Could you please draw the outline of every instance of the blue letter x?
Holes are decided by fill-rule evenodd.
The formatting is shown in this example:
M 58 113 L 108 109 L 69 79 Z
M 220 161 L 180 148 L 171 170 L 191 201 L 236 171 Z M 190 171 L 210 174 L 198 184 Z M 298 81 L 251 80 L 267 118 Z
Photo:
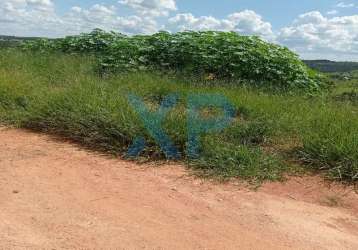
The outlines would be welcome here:
M 142 101 L 140 97 L 133 95 L 128 95 L 129 102 L 134 108 L 137 112 L 143 121 L 144 125 L 150 134 L 158 144 L 166 156 L 167 158 L 176 159 L 180 158 L 180 154 L 175 146 L 170 139 L 164 132 L 161 126 L 163 120 L 168 112 L 176 103 L 178 98 L 176 94 L 173 94 L 166 97 L 162 102 L 160 107 L 157 112 L 151 112 L 146 108 L 146 104 Z M 145 146 L 145 139 L 142 137 L 137 137 L 129 148 L 127 154 L 131 157 L 135 157 L 139 155 L 143 150 Z

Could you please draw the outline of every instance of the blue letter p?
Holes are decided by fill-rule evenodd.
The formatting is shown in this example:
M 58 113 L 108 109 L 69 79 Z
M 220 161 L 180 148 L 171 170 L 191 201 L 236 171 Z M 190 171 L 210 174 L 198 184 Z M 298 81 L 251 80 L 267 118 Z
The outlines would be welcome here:
M 189 95 L 188 102 L 188 118 L 187 122 L 188 130 L 188 144 L 187 153 L 189 158 L 195 158 L 199 156 L 199 140 L 200 134 L 207 132 L 218 132 L 222 130 L 229 125 L 235 115 L 235 110 L 229 101 L 225 96 L 216 94 L 197 94 L 193 95 Z M 200 115 L 199 110 L 205 107 L 213 107 L 220 108 L 224 111 L 222 115 L 223 116 L 209 119 L 203 119 Z

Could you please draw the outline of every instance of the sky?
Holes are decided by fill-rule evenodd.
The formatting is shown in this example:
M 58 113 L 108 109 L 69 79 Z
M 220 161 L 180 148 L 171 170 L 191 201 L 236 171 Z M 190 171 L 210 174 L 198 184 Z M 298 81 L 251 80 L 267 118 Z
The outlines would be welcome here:
M 59 37 L 78 34 L 82 32 L 88 32 L 96 28 L 115 31 L 130 35 L 137 34 L 151 34 L 161 30 L 176 32 L 186 30 L 211 30 L 234 31 L 244 35 L 259 35 L 265 40 L 285 46 L 295 51 L 304 59 L 326 59 L 342 61 L 358 61 L 358 0 L 244 0 L 0 0 L 0 34 L 5 35 Z

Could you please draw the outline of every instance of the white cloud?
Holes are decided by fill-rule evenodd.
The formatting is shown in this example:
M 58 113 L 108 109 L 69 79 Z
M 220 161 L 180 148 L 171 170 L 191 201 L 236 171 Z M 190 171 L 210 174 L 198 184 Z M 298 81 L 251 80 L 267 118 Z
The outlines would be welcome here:
M 233 13 L 229 15 L 224 19 L 218 19 L 214 17 L 210 16 L 204 16 L 196 17 L 190 13 L 177 14 L 177 15 L 169 19 L 166 29 L 172 31 L 195 30 L 214 30 L 231 31 L 235 31 L 241 34 L 250 35 L 259 35 L 267 39 L 272 40 L 274 39 L 274 33 L 273 35 L 271 24 L 262 20 L 262 17 L 253 11 L 249 10 L 243 10 L 245 11 Z
M 160 16 L 166 16 L 170 13 L 169 12 L 177 10 L 176 4 L 175 0 L 120 0 L 119 3 L 123 5 L 127 6 L 133 9 L 138 13 L 141 15 Z
M 0 3 L 0 32 L 4 33 L 8 33 L 12 32 L 17 33 L 23 32 L 27 33 L 25 29 L 32 29 L 37 27 L 41 29 L 48 24 L 54 22 L 56 18 L 54 14 L 54 6 L 52 1 L 48 0 L 5 0 Z
M 261 16 L 250 10 L 244 10 L 246 11 L 239 12 L 229 15 L 228 20 L 230 22 L 235 25 L 234 26 L 234 30 L 240 32 L 238 33 L 251 34 L 256 34 L 261 35 L 265 37 L 271 37 L 273 36 L 272 27 L 270 23 L 269 22 L 265 22 L 263 21 Z
M 0 4 L 0 8 L 5 10 L 12 11 L 18 10 L 19 12 L 25 10 L 30 11 L 28 10 L 47 11 L 53 11 L 54 5 L 52 1 L 50 0 L 3 0 Z
M 65 15 L 62 19 L 64 21 L 70 21 L 73 25 L 78 26 L 79 24 L 91 26 L 91 24 L 95 24 L 100 26 L 104 24 L 105 25 L 113 22 L 116 18 L 116 10 L 114 6 L 107 6 L 96 4 L 94 5 L 88 9 L 83 9 L 79 7 L 72 7 L 70 12 Z
M 210 16 L 206 16 L 196 17 L 193 14 L 189 13 L 181 13 L 183 14 L 178 14 L 175 16 L 169 19 L 169 23 L 167 26 L 168 29 L 172 31 L 196 30 L 216 30 L 223 29 L 224 23 L 223 25 L 222 21 Z
M 55 11 L 53 3 L 49 0 L 6 0 L 0 3 L 0 34 L 16 35 L 21 36 L 43 36 L 56 37 L 90 31 L 95 28 L 100 28 L 106 30 L 112 30 L 128 34 L 145 33 L 152 33 L 157 31 L 157 24 L 155 20 L 151 18 L 138 16 L 127 16 L 123 17 L 117 15 L 116 7 L 96 4 L 87 9 L 76 6 L 72 7 L 68 12 L 60 16 Z
M 53 8 L 53 6 L 54 6 L 52 1 L 50 0 L 27 0 L 28 7 L 29 6 L 33 6 L 33 7 L 38 9 L 41 10 L 48 10 Z
M 337 15 L 339 12 L 336 10 L 329 10 L 331 11 L 327 11 L 326 14 L 329 15 Z
M 278 36 L 278 41 L 283 44 L 295 50 L 303 56 L 314 57 L 340 58 L 343 60 L 358 60 L 358 15 L 326 18 L 318 10 L 300 15 L 291 26 L 286 27 L 281 30 Z
M 328 11 L 326 17 L 317 11 L 306 13 L 299 16 L 290 24 L 277 32 L 273 32 L 271 24 L 263 19 L 260 15 L 251 10 L 247 10 L 233 13 L 221 19 L 211 16 L 195 16 L 190 13 L 176 14 L 166 19 L 162 18 L 177 9 L 175 0 L 121 0 L 119 7 L 127 6 L 133 9 L 135 14 L 124 16 L 119 15 L 116 6 L 100 4 L 95 4 L 88 8 L 74 6 L 61 16 L 57 12 L 53 0 L 0 0 L 0 34 L 24 36 L 40 36 L 57 37 L 91 31 L 95 28 L 120 32 L 127 34 L 153 33 L 159 30 L 159 20 L 162 28 L 173 32 L 187 30 L 212 30 L 233 31 L 247 35 L 259 35 L 268 40 L 277 42 L 287 46 L 306 58 L 324 58 L 342 60 L 358 60 L 358 15 L 336 17 L 337 10 Z M 340 3 L 340 7 L 352 5 Z
M 121 17 L 116 14 L 116 8 L 113 6 L 107 6 L 96 4 L 88 9 L 83 9 L 76 6 L 71 8 L 71 11 L 61 18 L 64 24 L 63 26 L 68 28 L 67 33 L 77 34 L 81 32 L 87 32 L 92 30 L 96 28 L 100 28 L 106 30 L 111 30 L 128 34 L 147 33 L 152 33 L 157 31 L 157 23 L 153 20 L 149 18 L 142 17 L 136 16 L 131 16 Z
M 353 3 L 351 3 L 339 2 L 336 6 L 336 7 L 341 8 L 351 8 L 355 6 Z

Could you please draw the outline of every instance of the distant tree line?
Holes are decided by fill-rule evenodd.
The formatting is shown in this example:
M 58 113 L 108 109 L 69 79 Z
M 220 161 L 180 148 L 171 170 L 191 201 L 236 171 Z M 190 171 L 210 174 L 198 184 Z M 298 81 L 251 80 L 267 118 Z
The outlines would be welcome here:
M 34 37 L 22 37 L 10 36 L 6 36 L 0 35 L 0 48 L 3 47 L 14 47 L 20 44 L 21 42 L 26 41 L 35 40 L 40 38 Z
M 337 72 L 348 72 L 356 70 L 358 70 L 358 62 L 338 62 L 326 60 L 304 60 L 304 64 L 305 62 L 309 67 L 322 72 L 328 72 L 326 73 Z

